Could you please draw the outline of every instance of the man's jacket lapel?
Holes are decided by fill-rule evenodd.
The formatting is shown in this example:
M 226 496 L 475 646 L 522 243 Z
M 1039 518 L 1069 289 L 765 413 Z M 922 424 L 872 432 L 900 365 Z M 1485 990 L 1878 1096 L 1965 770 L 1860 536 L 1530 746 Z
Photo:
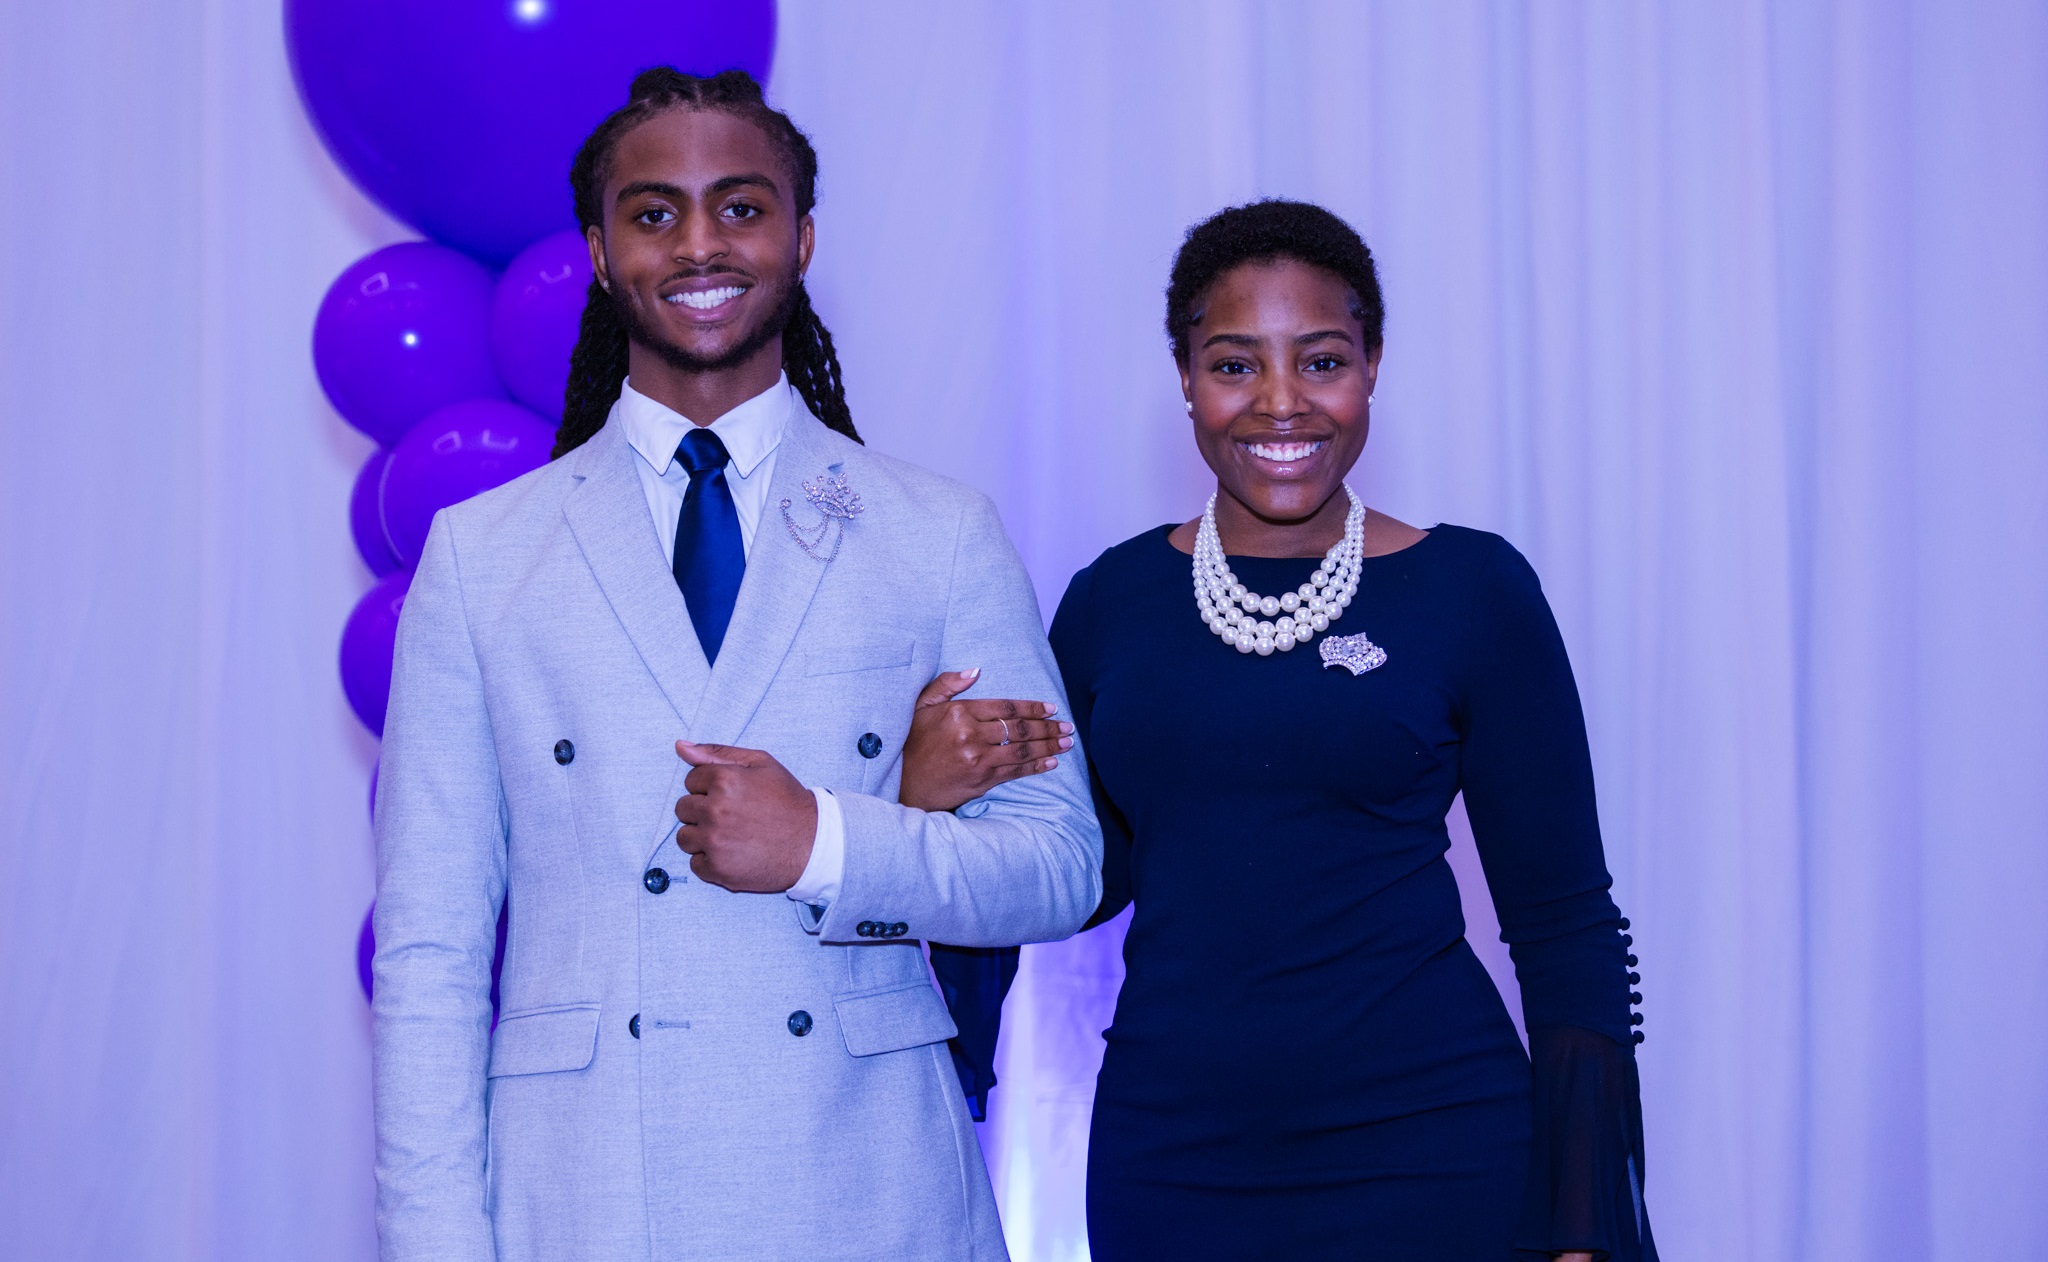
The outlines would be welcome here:
M 692 739 L 708 739 L 687 727 L 697 710 L 711 674 L 685 603 L 669 567 L 663 563 L 641 482 L 632 462 L 636 457 L 615 420 L 610 422 L 568 458 L 580 462 L 572 472 L 580 481 L 567 498 L 564 510 L 568 524 L 607 601 Z M 727 656 L 738 645 L 729 635 Z M 743 589 L 740 608 L 747 603 Z
M 814 516 L 801 483 L 826 473 L 825 427 L 801 409 L 791 419 L 777 451 L 774 470 L 731 623 L 692 722 L 693 739 L 708 743 L 734 744 L 761 703 L 782 666 L 827 566 L 798 545 L 786 527 L 782 505 L 786 501 L 799 522 Z

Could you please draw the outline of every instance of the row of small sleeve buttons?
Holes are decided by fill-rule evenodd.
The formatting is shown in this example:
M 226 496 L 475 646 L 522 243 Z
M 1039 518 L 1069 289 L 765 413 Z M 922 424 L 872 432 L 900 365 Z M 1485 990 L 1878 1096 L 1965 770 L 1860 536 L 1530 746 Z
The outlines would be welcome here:
M 887 939 L 903 937 L 909 931 L 906 922 L 862 921 L 856 927 L 856 934 L 861 937 Z
M 1641 973 L 1634 971 L 1639 962 L 1637 956 L 1631 952 L 1625 956 L 1625 962 L 1630 971 L 1627 976 L 1631 988 L 1641 983 Z M 1624 917 L 1619 920 L 1619 928 L 1623 931 L 1621 941 L 1625 948 L 1633 948 L 1633 937 L 1628 931 L 1631 927 L 1630 919 Z M 1642 1004 L 1644 996 L 1639 991 L 1632 989 L 1629 996 L 1631 1008 Z M 1630 1026 L 1639 1027 L 1644 1023 L 1641 1012 L 1632 1011 L 1629 1020 Z M 1642 1044 L 1646 1038 L 1642 1029 L 1635 1029 L 1632 1035 L 1633 1044 Z

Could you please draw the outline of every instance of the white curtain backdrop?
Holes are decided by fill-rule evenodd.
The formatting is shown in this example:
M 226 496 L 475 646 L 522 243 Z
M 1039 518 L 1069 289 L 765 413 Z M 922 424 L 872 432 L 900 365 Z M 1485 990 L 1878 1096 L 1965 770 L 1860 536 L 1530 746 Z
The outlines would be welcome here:
M 1611 868 L 1642 959 L 1650 1208 L 1670 1260 L 2048 1259 L 2048 174 L 2048 10 L 2033 0 L 1734 0 L 1724 3 L 833 3 L 784 2 L 773 93 L 817 139 L 824 167 L 813 291 L 839 342 L 855 416 L 869 441 L 994 493 L 1052 611 L 1069 575 L 1111 542 L 1198 511 L 1204 489 L 1159 326 L 1164 275 L 1184 227 L 1220 206 L 1267 194 L 1317 199 L 1358 224 L 1379 255 L 1391 315 L 1374 435 L 1353 484 L 1397 517 L 1497 529 L 1532 557 L 1558 614 L 1586 697 Z M 333 665 L 341 620 L 368 581 L 347 540 L 346 493 L 368 444 L 332 416 L 312 379 L 308 342 L 318 296 L 349 260 L 408 234 L 363 203 L 320 152 L 291 94 L 274 3 L 0 5 L 0 710 L 13 754 L 0 774 L 0 1256 L 115 1260 L 371 1257 L 367 1040 L 352 943 L 371 885 L 364 793 L 374 745 L 346 712 Z M 1026 952 L 986 1143 L 1019 1259 L 1085 1257 L 1080 1191 L 1092 1073 L 1117 983 L 1115 929 Z M 1461 856 L 1475 943 L 1493 934 L 1475 868 Z

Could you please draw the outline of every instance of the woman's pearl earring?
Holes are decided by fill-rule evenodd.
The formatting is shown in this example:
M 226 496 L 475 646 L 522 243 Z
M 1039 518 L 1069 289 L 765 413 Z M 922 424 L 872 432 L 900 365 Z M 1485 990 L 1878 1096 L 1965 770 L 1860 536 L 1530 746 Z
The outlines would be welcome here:
M 1185 401 L 1186 410 L 1188 415 L 1192 416 L 1194 412 L 1194 407 L 1191 399 Z

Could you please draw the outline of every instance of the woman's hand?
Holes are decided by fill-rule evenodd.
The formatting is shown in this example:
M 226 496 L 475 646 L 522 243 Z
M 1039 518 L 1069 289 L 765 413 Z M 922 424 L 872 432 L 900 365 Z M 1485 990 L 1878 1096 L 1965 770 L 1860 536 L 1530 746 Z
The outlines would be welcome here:
M 905 748 L 900 800 L 904 805 L 928 811 L 950 811 L 1007 781 L 1048 771 L 1057 766 L 1057 754 L 1073 747 L 1072 724 L 1052 720 L 1056 707 L 1042 702 L 998 699 L 958 701 L 953 698 L 973 685 L 979 674 L 978 670 L 940 673 L 918 696 Z

